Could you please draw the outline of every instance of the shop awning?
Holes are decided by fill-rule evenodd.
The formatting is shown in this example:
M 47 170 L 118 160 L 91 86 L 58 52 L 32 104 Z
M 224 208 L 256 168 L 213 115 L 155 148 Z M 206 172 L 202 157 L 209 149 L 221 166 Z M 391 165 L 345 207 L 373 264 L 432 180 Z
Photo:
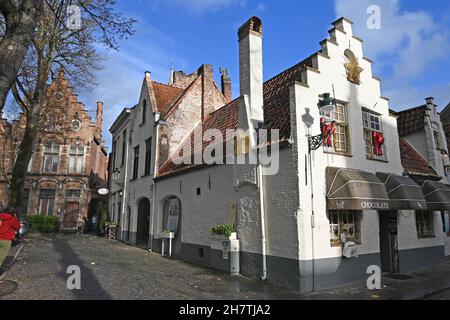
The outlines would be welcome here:
M 390 210 L 390 205 L 389 198 L 384 185 L 375 175 L 367 172 L 351 169 L 329 167 L 326 172 L 327 186 L 327 201 L 329 210 Z
M 385 173 L 377 173 L 376 176 L 385 184 L 385 188 L 390 200 L 390 209 L 395 210 L 427 210 L 427 203 L 421 187 L 415 183 L 412 179 L 408 177 Z
M 422 186 L 422 191 L 425 196 L 427 203 L 428 210 L 433 211 L 441 211 L 450 210 L 450 188 L 443 184 L 439 182 L 433 181 L 425 181 Z

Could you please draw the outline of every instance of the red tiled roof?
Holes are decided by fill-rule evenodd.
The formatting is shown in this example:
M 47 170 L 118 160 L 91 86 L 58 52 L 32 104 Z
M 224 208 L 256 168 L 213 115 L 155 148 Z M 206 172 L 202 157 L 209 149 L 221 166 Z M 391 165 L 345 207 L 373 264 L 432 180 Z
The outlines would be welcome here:
M 280 130 L 280 141 L 285 141 L 291 137 L 290 102 L 289 88 L 292 83 L 296 81 L 301 81 L 301 72 L 307 67 L 311 67 L 311 59 L 308 58 L 283 72 L 264 83 L 263 89 L 264 99 L 264 113 L 265 121 L 264 128 L 269 129 L 276 129 Z M 237 129 L 239 114 L 239 103 L 240 99 L 236 99 L 224 107 L 218 110 L 209 116 L 203 124 L 203 131 L 210 129 L 217 129 L 224 132 L 227 129 Z M 159 177 L 170 175 L 178 172 L 196 167 L 196 165 L 175 165 L 170 158 L 160 169 L 158 173 Z M 192 148 L 192 156 L 199 151 Z M 188 141 L 192 141 L 193 131 Z M 205 143 L 203 148 L 208 144 Z
M 426 104 L 419 107 L 403 111 L 397 113 L 398 119 L 398 130 L 400 137 L 402 137 L 416 132 L 424 128 L 425 124 L 425 119 L 427 108 Z
M 264 105 L 265 127 L 267 129 L 280 129 L 280 137 L 281 141 L 289 139 L 291 135 L 290 106 L 290 102 L 289 87 L 293 82 L 301 80 L 301 72 L 307 67 L 311 67 L 311 60 L 308 58 L 264 83 Z
M 406 172 L 410 175 L 424 175 L 438 177 L 438 175 L 434 169 L 430 167 L 427 161 L 404 139 L 400 139 L 400 147 L 402 164 Z
M 210 142 L 205 142 L 199 143 L 199 140 L 203 140 L 203 135 L 207 129 L 215 129 L 221 131 L 223 137 L 226 137 L 226 129 L 236 129 L 238 124 L 240 99 L 236 99 L 220 109 L 209 115 L 202 125 L 202 135 L 194 135 L 194 131 L 193 131 L 178 150 L 179 153 L 187 143 L 191 143 L 191 159 L 193 163 L 194 154 L 195 155 L 199 153 L 203 154 L 203 151 Z M 176 165 L 171 157 L 160 169 L 157 176 L 165 176 L 183 170 L 197 166 L 197 165 L 180 164 Z M 194 147 L 201 144 L 203 149 L 199 150 Z M 223 153 L 225 156 L 225 147 Z M 197 138 L 197 141 L 193 140 Z M 224 147 L 226 142 L 224 141 Z
M 183 92 L 184 90 L 176 87 L 163 84 L 153 81 L 153 86 L 155 93 L 157 104 L 159 112 L 164 114 L 168 111 L 170 107 L 177 99 Z

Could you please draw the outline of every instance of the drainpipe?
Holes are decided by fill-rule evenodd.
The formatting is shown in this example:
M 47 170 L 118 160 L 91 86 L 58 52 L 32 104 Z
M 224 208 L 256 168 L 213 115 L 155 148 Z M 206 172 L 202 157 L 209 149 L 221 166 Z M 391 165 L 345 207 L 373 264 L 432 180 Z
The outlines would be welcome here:
M 151 227 L 151 232 L 150 251 L 153 252 L 153 248 L 154 232 L 155 228 L 154 224 L 155 220 L 155 212 L 156 190 L 157 186 L 155 180 L 155 179 L 157 175 L 157 165 L 159 161 L 159 152 L 158 154 L 159 148 L 158 149 L 159 141 L 159 127 L 167 124 L 161 119 L 161 114 L 159 113 L 155 113 L 154 135 L 156 139 L 155 142 L 156 147 L 155 150 L 155 162 L 153 168 L 154 171 L 153 176 L 153 191 L 152 200 L 153 198 L 152 204 Z
M 267 252 L 266 229 L 265 208 L 264 193 L 265 189 L 263 175 L 263 167 L 260 163 L 258 166 L 259 192 L 260 190 L 260 202 L 261 224 L 261 230 L 262 238 L 261 236 L 262 246 L 262 256 L 263 260 L 261 281 L 265 281 L 267 278 Z
M 128 183 L 128 165 L 129 163 L 128 158 L 129 148 L 129 144 L 127 141 L 126 146 L 126 155 L 127 159 L 125 162 L 125 167 L 124 184 L 122 200 L 122 211 L 121 216 L 122 214 L 121 225 L 122 240 L 123 242 L 124 234 L 123 229 L 125 225 L 124 222 L 125 219 L 123 217 L 128 215 L 125 214 L 126 208 L 126 198 Z M 128 223 L 128 225 L 130 225 L 131 226 L 132 225 Z M 131 216 L 130 214 L 130 218 L 131 220 Z M 127 231 L 130 232 L 130 230 Z

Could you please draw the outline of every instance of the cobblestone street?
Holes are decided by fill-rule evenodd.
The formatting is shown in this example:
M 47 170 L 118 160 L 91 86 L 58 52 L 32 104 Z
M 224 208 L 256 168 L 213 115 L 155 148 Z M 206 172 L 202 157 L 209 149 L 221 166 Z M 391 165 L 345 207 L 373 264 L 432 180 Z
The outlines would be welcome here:
M 18 287 L 12 294 L 0 298 L 9 300 L 24 299 L 68 300 L 75 299 L 89 300 L 98 299 L 124 299 L 128 300 L 153 299 L 250 299 L 254 300 L 269 299 L 294 299 L 298 297 L 295 293 L 241 277 L 233 277 L 217 272 L 159 256 L 137 248 L 127 246 L 119 242 L 111 242 L 99 237 L 83 235 L 68 235 L 46 236 L 31 235 L 23 241 L 24 247 L 13 267 L 9 270 L 4 280 L 9 280 L 17 283 Z M 66 273 L 67 267 L 75 264 L 81 268 L 81 290 L 67 290 L 66 281 L 70 275 Z

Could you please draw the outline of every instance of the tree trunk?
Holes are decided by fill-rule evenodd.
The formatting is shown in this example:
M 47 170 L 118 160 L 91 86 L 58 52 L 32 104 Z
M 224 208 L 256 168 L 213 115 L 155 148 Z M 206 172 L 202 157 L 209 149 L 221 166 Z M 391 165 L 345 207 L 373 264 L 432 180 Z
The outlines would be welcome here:
M 32 40 L 38 23 L 43 0 L 23 0 L 18 9 L 7 4 L 12 3 L 5 0 L 0 0 L 5 3 L 0 5 L 1 13 L 5 16 L 6 26 L 6 30 L 3 38 L 0 43 L 0 112 L 3 110 L 9 90 L 16 79 L 19 71 Z
M 22 202 L 21 204 L 21 194 L 24 186 L 25 178 L 27 171 L 28 165 L 31 159 L 33 147 L 35 143 L 35 139 L 37 132 L 37 126 L 36 119 L 31 112 L 27 112 L 26 116 L 27 118 L 26 125 L 23 138 L 20 144 L 18 151 L 17 158 L 15 162 L 10 183 L 10 205 L 14 207 L 21 213 Z

